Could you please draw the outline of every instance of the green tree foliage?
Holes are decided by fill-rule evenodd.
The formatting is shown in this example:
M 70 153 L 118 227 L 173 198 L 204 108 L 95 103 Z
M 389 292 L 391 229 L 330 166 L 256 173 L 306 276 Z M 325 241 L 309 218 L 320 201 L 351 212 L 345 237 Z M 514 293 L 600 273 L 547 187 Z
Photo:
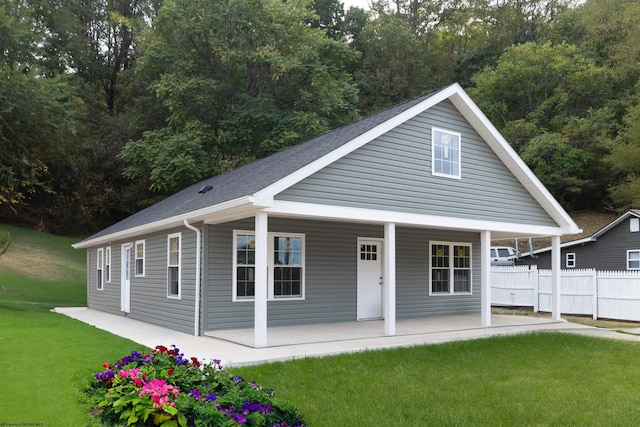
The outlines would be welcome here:
M 557 198 L 568 207 L 581 208 L 598 206 L 606 197 L 606 181 L 610 176 L 602 162 L 603 151 L 600 142 L 604 130 L 602 118 L 612 119 L 605 108 L 612 90 L 607 68 L 596 66 L 593 60 L 584 58 L 575 46 L 562 43 L 555 45 L 548 42 L 543 44 L 528 43 L 511 47 L 500 58 L 496 66 L 488 68 L 474 77 L 476 87 L 470 90 L 470 94 L 488 116 L 499 128 L 513 147 L 522 154 L 523 158 Z
M 640 206 L 640 104 L 636 104 L 630 108 L 624 118 L 624 124 L 618 138 L 609 142 L 611 153 L 608 159 L 616 170 L 619 171 L 619 182 L 613 184 L 611 188 L 611 195 L 614 205 L 622 209 L 637 208 Z
M 254 159 L 270 154 L 336 127 L 351 122 L 357 117 L 355 107 L 357 91 L 345 70 L 346 64 L 354 59 L 354 52 L 345 42 L 329 38 L 324 31 L 305 24 L 313 17 L 308 1 L 260 1 L 230 2 L 215 0 L 165 1 L 156 19 L 150 44 L 141 60 L 139 72 L 150 78 L 152 91 L 166 110 L 166 126 L 147 131 L 142 138 L 127 144 L 121 155 L 127 161 L 126 176 L 135 179 L 150 179 L 150 186 L 155 190 L 172 190 L 200 178 L 219 173 Z

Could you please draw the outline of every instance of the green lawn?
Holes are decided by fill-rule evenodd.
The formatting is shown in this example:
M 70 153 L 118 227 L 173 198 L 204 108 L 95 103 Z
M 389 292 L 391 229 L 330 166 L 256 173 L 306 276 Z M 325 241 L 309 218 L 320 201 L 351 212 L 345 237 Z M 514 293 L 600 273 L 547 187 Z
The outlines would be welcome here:
M 243 368 L 239 374 L 274 388 L 280 397 L 290 400 L 299 406 L 311 426 L 602 426 L 640 426 L 640 344 L 559 333 L 542 333 L 537 334 L 496 338 L 340 356 L 323 359 L 310 359 Z
M 310 426 L 622 426 L 640 425 L 640 344 L 555 333 L 543 333 L 347 355 L 232 369 L 238 374 L 276 391 L 276 395 L 301 407 Z M 148 351 L 129 341 L 49 311 L 55 305 L 85 305 L 84 251 L 73 251 L 69 246 L 72 240 L 0 226 L 0 235 L 9 228 L 12 239 L 6 253 L 0 256 L 0 417 L 0 424 L 40 423 L 44 426 L 86 426 L 90 422 L 85 408 L 79 401 L 83 383 L 107 361 L 112 362 L 133 350 Z M 37 255 L 30 261 L 29 253 Z

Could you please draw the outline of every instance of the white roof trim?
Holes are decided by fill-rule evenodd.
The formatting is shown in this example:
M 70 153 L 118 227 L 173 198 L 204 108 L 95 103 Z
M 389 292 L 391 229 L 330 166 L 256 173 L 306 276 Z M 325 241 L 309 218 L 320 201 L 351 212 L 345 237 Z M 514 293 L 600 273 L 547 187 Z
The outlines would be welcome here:
M 543 236 L 551 236 L 560 235 L 567 231 L 559 227 L 541 226 L 513 223 L 457 218 L 452 218 L 447 216 L 425 215 L 392 211 L 313 204 L 276 200 L 272 207 L 264 209 L 266 213 L 281 217 L 295 217 L 344 221 L 363 223 L 394 223 L 401 226 L 425 227 L 452 230 L 459 230 L 479 232 L 487 230 L 500 235 Z
M 136 236 L 183 225 L 185 219 L 192 223 L 202 220 L 212 215 L 231 209 L 236 209 L 253 205 L 250 197 L 242 197 L 237 199 L 214 205 L 194 211 L 138 226 L 102 236 L 89 240 L 80 242 L 72 245 L 73 248 L 78 249 L 87 248 L 107 244 L 112 241 L 130 239 L 136 238 Z
M 254 194 L 254 199 L 258 202 L 271 203 L 274 196 L 364 145 L 444 100 L 449 99 L 465 118 L 484 139 L 507 167 L 558 225 L 564 230 L 564 234 L 577 234 L 582 231 L 517 154 L 509 144 L 478 107 L 459 84 L 455 83 L 431 96 L 422 102 L 381 124 L 306 166 L 260 191 Z
M 381 124 L 300 169 L 260 191 L 254 194 L 255 201 L 270 200 L 277 194 L 315 173 L 361 147 L 367 143 L 395 128 L 415 116 L 448 98 L 454 94 L 459 86 L 453 85 L 431 96 L 422 102 L 395 116 Z

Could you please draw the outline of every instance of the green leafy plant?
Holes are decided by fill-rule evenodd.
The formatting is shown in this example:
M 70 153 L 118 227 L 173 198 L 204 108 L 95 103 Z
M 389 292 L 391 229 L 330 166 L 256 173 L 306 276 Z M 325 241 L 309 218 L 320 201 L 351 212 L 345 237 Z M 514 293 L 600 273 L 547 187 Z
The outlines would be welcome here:
M 159 345 L 148 355 L 135 351 L 112 364 L 104 363 L 104 370 L 95 374 L 86 390 L 92 407 L 92 413 L 103 426 L 152 426 L 175 427 L 200 426 L 233 426 L 237 425 L 286 427 L 303 425 L 303 419 L 299 409 L 287 402 L 281 401 L 274 397 L 274 392 L 262 388 L 254 382 L 247 382 L 242 377 L 229 374 L 221 365 L 220 360 L 214 360 L 210 363 L 201 363 L 196 357 L 186 358 L 175 345 L 169 348 Z

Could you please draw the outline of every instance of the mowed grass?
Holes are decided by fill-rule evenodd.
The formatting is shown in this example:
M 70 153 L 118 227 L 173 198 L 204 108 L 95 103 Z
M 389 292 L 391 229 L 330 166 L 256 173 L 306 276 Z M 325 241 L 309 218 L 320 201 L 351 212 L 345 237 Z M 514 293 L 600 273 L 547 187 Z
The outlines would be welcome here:
M 90 421 L 87 411 L 80 401 L 82 388 L 94 372 L 102 369 L 102 363 L 119 359 L 135 348 L 141 351 L 148 350 L 134 343 L 61 315 L 48 311 L 55 306 L 86 306 L 86 251 L 76 251 L 69 245 L 78 240 L 0 225 L 0 236 L 11 235 L 11 241 L 0 261 L 0 425 L 24 425 L 38 423 L 44 426 L 88 426 Z
M 321 359 L 309 359 L 242 368 L 239 374 L 274 388 L 279 396 L 299 404 L 310 426 L 613 426 L 640 426 L 640 344 L 559 333 L 540 333 L 383 351 L 374 351 Z
M 230 369 L 230 373 L 238 374 L 276 391 L 276 395 L 293 403 L 301 408 L 311 426 L 640 426 L 640 343 L 601 339 L 560 333 L 542 333 L 346 355 Z M 85 253 L 69 248 L 75 240 L 11 228 L 12 241 L 5 254 L 0 256 L 0 350 L 0 424 L 40 423 L 44 426 L 85 426 L 91 424 L 87 409 L 81 402 L 81 389 L 93 373 L 102 369 L 102 363 L 118 359 L 134 350 L 149 351 L 134 343 L 50 311 L 52 306 L 85 305 Z M 0 234 L 8 228 L 0 225 Z

